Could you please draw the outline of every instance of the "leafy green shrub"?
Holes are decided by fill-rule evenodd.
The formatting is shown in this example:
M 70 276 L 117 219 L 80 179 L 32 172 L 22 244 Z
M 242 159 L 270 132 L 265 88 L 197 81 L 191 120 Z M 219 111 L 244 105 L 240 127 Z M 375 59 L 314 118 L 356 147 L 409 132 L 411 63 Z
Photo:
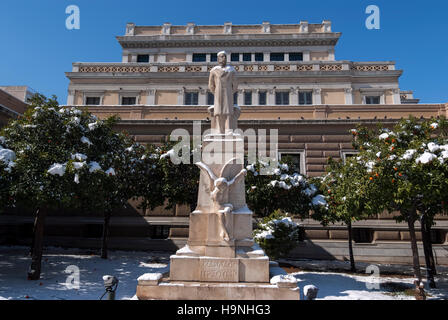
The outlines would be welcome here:
M 271 259 L 274 260 L 284 257 L 293 249 L 298 245 L 300 237 L 300 226 L 293 221 L 289 215 L 279 210 L 275 210 L 270 216 L 266 217 L 259 223 L 254 231 L 254 239 Z

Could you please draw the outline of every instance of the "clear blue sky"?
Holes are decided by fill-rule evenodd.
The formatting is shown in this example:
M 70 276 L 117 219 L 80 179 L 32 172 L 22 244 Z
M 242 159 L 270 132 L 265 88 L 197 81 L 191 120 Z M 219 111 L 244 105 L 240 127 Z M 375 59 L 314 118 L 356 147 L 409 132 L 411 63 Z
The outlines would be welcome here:
M 20 1 L 3 1 L 0 12 L 0 85 L 27 85 L 46 95 L 56 94 L 60 103 L 66 103 L 68 81 L 63 73 L 71 70 L 71 62 L 121 62 L 121 48 L 114 36 L 124 34 L 126 22 L 133 22 L 139 25 L 160 25 L 166 21 L 176 25 L 184 25 L 188 22 L 199 24 L 222 24 L 230 20 L 233 24 L 256 24 L 266 21 L 276 24 L 292 24 L 304 19 L 312 23 L 319 23 L 323 20 L 332 20 L 334 31 L 343 33 L 336 50 L 336 59 L 357 61 L 392 60 L 397 61 L 397 68 L 405 70 L 401 80 L 401 89 L 414 90 L 416 97 L 427 103 L 448 102 L 448 2 L 441 0 L 411 1 L 397 0 L 321 0 L 317 1 L 283 0 L 247 0 L 243 1 L 183 0 L 106 0 L 24 0 Z M 365 8 L 373 3 L 381 9 L 381 30 L 368 30 L 365 26 Z M 72 4 L 79 6 L 81 13 L 81 30 L 67 30 L 65 26 L 65 8 Z

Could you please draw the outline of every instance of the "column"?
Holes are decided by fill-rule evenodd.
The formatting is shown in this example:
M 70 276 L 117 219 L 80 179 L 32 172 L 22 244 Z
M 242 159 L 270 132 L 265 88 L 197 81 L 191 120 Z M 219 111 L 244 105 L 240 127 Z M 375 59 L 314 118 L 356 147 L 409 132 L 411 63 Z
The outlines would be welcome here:
M 320 88 L 316 88 L 314 89 L 313 90 L 313 104 L 316 105 L 321 105 L 322 103 L 321 93 L 321 89 Z

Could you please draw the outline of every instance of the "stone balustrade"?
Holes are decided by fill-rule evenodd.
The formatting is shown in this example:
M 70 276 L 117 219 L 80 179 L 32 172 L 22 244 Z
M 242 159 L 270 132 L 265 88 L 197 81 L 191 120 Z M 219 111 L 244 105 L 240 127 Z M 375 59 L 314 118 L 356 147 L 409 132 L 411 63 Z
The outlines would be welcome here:
M 385 72 L 395 70 L 395 62 L 360 62 L 338 61 L 312 61 L 308 62 L 244 62 L 232 63 L 237 72 L 341 72 L 345 71 L 358 72 Z M 72 72 L 83 73 L 154 73 L 200 72 L 205 73 L 210 71 L 216 64 L 216 62 L 209 62 L 193 63 L 180 62 L 176 63 L 74 63 Z

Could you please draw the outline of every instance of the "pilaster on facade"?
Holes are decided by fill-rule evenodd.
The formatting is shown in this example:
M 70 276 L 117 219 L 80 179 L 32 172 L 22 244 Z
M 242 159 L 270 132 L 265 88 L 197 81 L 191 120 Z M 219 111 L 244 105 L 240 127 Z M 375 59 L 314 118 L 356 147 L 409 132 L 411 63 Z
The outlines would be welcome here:
M 275 105 L 275 94 L 276 90 L 275 89 L 271 89 L 267 91 L 267 105 Z
M 68 91 L 67 101 L 67 105 L 74 105 L 75 91 L 76 90 L 71 90 L 70 88 Z
M 181 88 L 183 89 L 178 90 L 177 103 L 179 105 L 184 105 L 185 103 L 184 99 L 185 93 L 185 88 Z
M 330 49 L 328 50 L 329 56 L 329 60 L 331 61 L 335 61 L 335 51 L 334 49 Z
M 240 106 L 242 106 L 244 103 L 244 96 L 243 89 L 242 91 L 241 89 L 237 91 L 237 100 L 236 104 Z
M 298 89 L 292 88 L 290 90 L 290 104 L 293 105 L 299 105 L 299 93 Z
M 398 88 L 392 90 L 393 100 L 393 104 L 401 104 L 401 102 L 400 89 Z
M 154 89 L 149 89 L 147 93 L 148 94 L 147 97 L 146 105 L 153 105 L 157 104 L 155 102 L 155 98 L 156 90 Z
M 263 52 L 263 60 L 266 62 L 270 60 L 270 52 Z
M 201 105 L 206 105 L 207 103 L 207 90 L 202 88 L 199 90 L 198 99 L 198 104 Z
M 344 89 L 345 93 L 345 104 L 348 105 L 352 105 L 353 103 L 353 88 L 346 88 Z
M 321 89 L 319 88 L 314 88 L 313 91 L 313 104 L 316 105 L 321 105 L 322 103 Z
M 258 105 L 258 101 L 259 97 L 258 99 L 259 93 L 258 95 L 259 90 L 251 90 L 252 94 L 252 105 Z
M 311 51 L 307 50 L 303 52 L 303 61 L 305 62 L 309 62 L 311 60 L 310 56 L 310 52 Z

